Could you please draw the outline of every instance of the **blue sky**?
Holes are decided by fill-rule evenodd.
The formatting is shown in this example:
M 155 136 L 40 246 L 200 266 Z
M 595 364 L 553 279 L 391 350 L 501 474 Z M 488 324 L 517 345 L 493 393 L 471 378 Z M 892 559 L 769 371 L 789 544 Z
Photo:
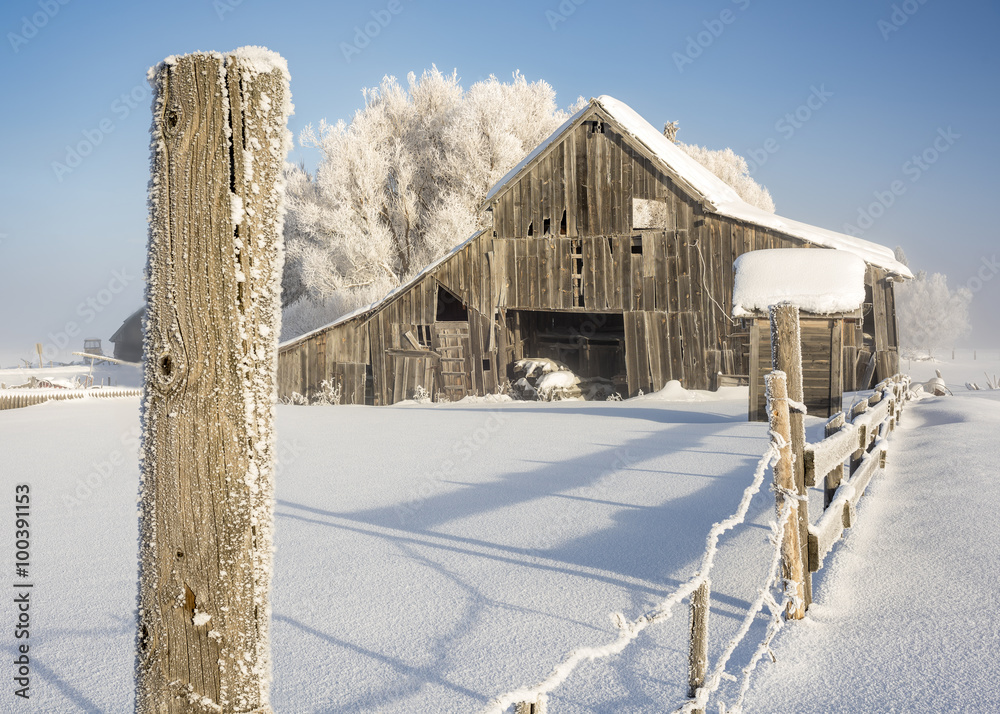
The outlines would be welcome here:
M 459 73 L 465 87 L 492 74 L 507 79 L 515 70 L 552 84 L 563 107 L 580 97 L 610 94 L 626 102 L 655 125 L 678 119 L 681 139 L 758 158 L 753 176 L 771 190 L 779 213 L 831 229 L 864 228 L 864 237 L 891 247 L 902 244 L 914 268 L 947 273 L 951 284 L 974 288 L 974 345 L 1000 348 L 997 220 L 993 216 L 1000 142 L 995 126 L 1000 110 L 1000 3 L 968 0 L 850 0 L 822 3 L 717 0 L 697 3 L 578 0 L 478 4 L 378 0 L 352 3 L 248 0 L 184 0 L 168 3 L 7 0 L 0 11 L 0 81 L 4 98 L 0 149 L 0 366 L 31 355 L 35 343 L 79 349 L 85 336 L 106 338 L 142 303 L 148 169 L 149 92 L 146 69 L 170 54 L 264 44 L 288 59 L 296 109 L 290 125 L 296 137 L 305 124 L 350 117 L 362 102 L 360 90 L 389 74 L 400 77 L 432 66 Z M 315 168 L 316 153 L 297 147 L 289 158 Z

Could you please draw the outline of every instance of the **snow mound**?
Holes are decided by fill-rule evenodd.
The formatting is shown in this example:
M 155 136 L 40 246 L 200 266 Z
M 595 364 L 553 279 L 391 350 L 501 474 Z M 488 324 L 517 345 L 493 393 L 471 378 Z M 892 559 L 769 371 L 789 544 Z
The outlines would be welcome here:
M 633 398 L 629 401 L 687 402 L 705 402 L 747 398 L 747 387 L 724 387 L 715 392 L 700 390 L 691 390 L 684 388 L 678 380 L 670 380 L 660 390 Z
M 733 316 L 746 317 L 758 312 L 766 312 L 771 304 L 791 303 L 803 311 L 818 314 L 851 313 L 864 305 L 866 262 L 852 253 L 829 250 L 767 249 L 749 252 L 738 257 L 735 262 L 735 279 L 733 295 Z

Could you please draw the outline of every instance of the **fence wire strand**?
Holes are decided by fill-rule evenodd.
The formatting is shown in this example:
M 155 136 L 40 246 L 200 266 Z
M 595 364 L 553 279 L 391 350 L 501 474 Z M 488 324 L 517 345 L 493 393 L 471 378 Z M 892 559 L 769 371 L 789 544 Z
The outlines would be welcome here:
M 698 572 L 666 598 L 654 609 L 635 620 L 620 622 L 620 632 L 616 640 L 603 646 L 578 648 L 571 651 L 546 679 L 534 686 L 510 691 L 493 699 L 481 714 L 502 714 L 513 704 L 536 701 L 562 684 L 580 663 L 608 657 L 619 653 L 649 625 L 664 621 L 671 617 L 675 606 L 690 595 L 708 580 L 718 549 L 718 542 L 723 534 L 744 522 L 752 499 L 760 490 L 767 469 L 773 467 L 779 457 L 779 448 L 773 441 L 757 464 L 752 481 L 745 490 L 736 511 L 729 517 L 715 524 L 706 539 L 706 548 Z M 780 563 L 780 543 L 778 547 Z

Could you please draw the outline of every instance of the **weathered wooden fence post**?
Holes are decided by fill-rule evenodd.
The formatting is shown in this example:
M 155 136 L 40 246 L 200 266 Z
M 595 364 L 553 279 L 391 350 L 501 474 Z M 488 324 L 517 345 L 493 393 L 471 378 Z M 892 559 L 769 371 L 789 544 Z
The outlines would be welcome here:
M 773 369 L 786 373 L 788 398 L 800 404 L 805 403 L 801 357 L 801 342 L 798 307 L 785 303 L 771 306 L 770 311 Z M 804 427 L 804 413 L 798 408 L 790 410 L 790 425 L 794 475 L 794 490 L 803 498 L 807 498 L 804 463 L 805 432 Z M 809 520 L 807 500 L 801 500 L 798 505 L 799 544 L 802 549 L 802 558 L 806 564 L 804 579 L 804 599 L 806 608 L 811 602 L 811 574 L 809 568 L 808 540 Z
M 710 585 L 706 580 L 692 594 L 690 604 L 690 613 L 689 628 L 690 632 L 688 697 L 693 698 L 697 696 L 698 689 L 704 685 L 708 667 L 708 622 L 710 607 Z M 692 714 L 704 714 L 704 708 L 692 709 Z
M 248 47 L 227 54 L 201 53 L 169 58 L 149 73 L 156 94 L 153 123 L 146 322 L 144 333 L 143 457 L 140 499 L 139 608 L 136 645 L 136 711 L 143 714 L 184 712 L 269 713 L 270 669 L 269 625 L 272 554 L 275 373 L 280 316 L 282 169 L 291 138 L 285 124 L 291 109 L 288 74 L 283 58 L 262 48 Z
M 795 600 L 789 603 L 786 612 L 787 619 L 803 619 L 805 612 L 805 583 L 808 571 L 804 562 L 803 547 L 798 526 L 798 513 L 801 503 L 798 499 L 793 465 L 786 374 L 776 370 L 765 376 L 766 392 L 772 438 L 779 450 L 779 459 L 774 468 L 774 487 L 778 514 L 782 513 L 788 503 L 791 512 L 783 530 L 782 543 L 782 574 L 786 584 L 791 584 L 795 589 Z

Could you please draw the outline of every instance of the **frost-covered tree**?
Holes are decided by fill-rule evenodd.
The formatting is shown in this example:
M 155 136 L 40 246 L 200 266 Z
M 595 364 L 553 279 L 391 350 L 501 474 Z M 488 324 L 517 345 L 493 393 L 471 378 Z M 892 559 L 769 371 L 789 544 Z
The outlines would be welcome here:
M 773 214 L 775 209 L 773 200 L 768 190 L 759 184 L 750 176 L 746 159 L 727 148 L 720 150 L 711 150 L 698 145 L 690 145 L 675 141 L 677 146 L 733 188 L 742 199 L 751 205 Z
M 411 73 L 405 88 L 393 77 L 385 77 L 378 87 L 363 90 L 365 105 L 350 121 L 305 128 L 300 138 L 301 144 L 319 147 L 322 157 L 315 177 L 296 167 L 286 171 L 287 190 L 285 304 L 286 337 L 318 325 L 357 306 L 376 299 L 486 224 L 477 211 L 489 188 L 569 116 L 555 105 L 555 91 L 544 81 L 529 82 L 517 72 L 509 83 L 492 76 L 463 90 L 456 73 L 444 75 L 435 67 L 418 77 Z
M 941 346 L 953 345 L 954 341 L 968 333 L 970 329 L 968 310 L 973 294 L 965 288 L 958 288 L 953 292 L 948 288 L 946 276 L 939 273 L 929 275 L 924 271 L 919 271 L 913 280 L 898 283 L 894 286 L 897 318 L 900 336 L 900 345 L 903 353 L 912 356 L 933 356 L 933 351 Z

